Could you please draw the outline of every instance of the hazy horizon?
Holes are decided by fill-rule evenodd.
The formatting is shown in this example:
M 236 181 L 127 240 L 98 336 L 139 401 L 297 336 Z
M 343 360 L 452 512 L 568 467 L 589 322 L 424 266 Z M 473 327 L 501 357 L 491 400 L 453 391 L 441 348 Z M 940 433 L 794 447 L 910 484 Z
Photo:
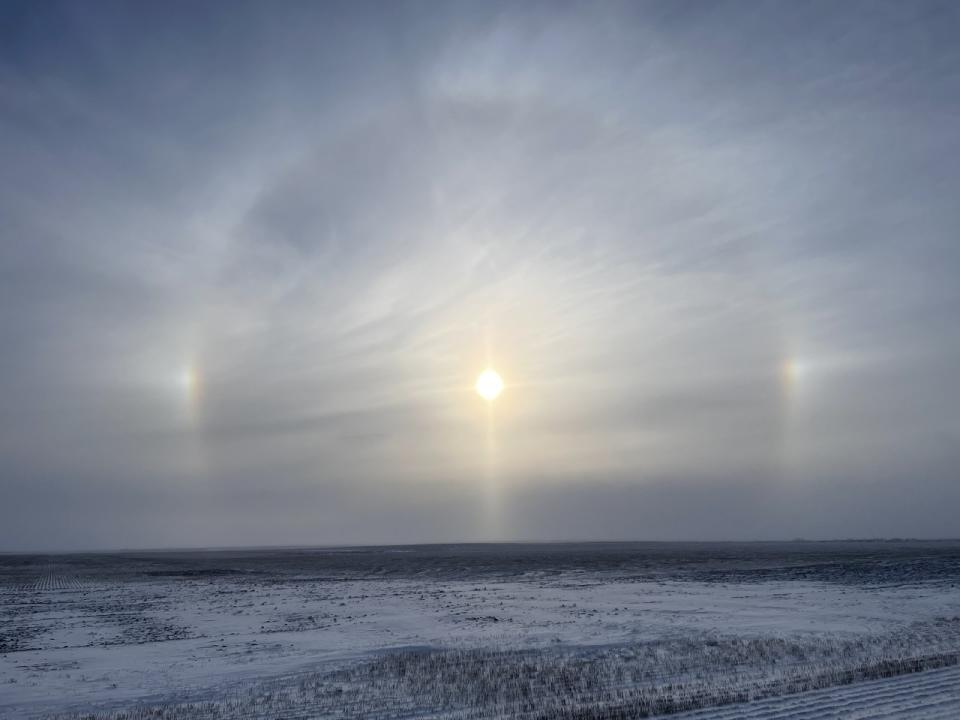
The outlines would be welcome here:
M 435 541 L 420 543 L 350 544 L 321 543 L 309 545 L 265 545 L 179 546 L 175 545 L 158 547 L 142 546 L 108 547 L 49 548 L 41 550 L 0 550 L 0 555 L 20 556 L 113 555 L 133 553 L 175 553 L 287 551 L 308 551 L 369 550 L 383 548 L 399 548 L 529 546 L 650 545 L 759 545 L 822 544 L 892 544 L 901 543 L 946 544 L 960 542 L 959 537 L 883 537 L 813 538 L 798 537 L 774 539 L 731 539 L 727 540 L 701 539 L 658 540 L 652 539 L 606 539 L 584 540 L 545 539 L 541 540 Z
M 765 540 L 960 537 L 960 213 L 960 5 L 937 2 L 311 3 L 93 4 L 0 1 L 0 552 L 98 548 L 339 546 L 511 540 Z M 477 396 L 473 383 L 488 366 L 503 376 L 504 391 L 492 402 Z

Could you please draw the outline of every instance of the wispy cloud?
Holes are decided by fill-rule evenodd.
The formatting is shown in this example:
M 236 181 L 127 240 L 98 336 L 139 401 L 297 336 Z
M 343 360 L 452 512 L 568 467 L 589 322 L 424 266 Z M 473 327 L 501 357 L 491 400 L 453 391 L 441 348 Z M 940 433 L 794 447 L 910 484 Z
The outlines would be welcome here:
M 690 537 L 837 533 L 854 491 L 879 483 L 862 501 L 876 512 L 848 534 L 957 534 L 949 519 L 927 524 L 929 506 L 955 503 L 960 296 L 956 211 L 960 54 L 954 41 L 960 18 L 950 4 L 613 4 L 594 6 L 417 4 L 160 7 L 6 4 L 0 40 L 0 394 L 0 545 L 11 547 L 134 544 L 264 542 L 350 542 L 484 537 L 477 507 L 489 469 L 486 406 L 471 393 L 473 377 L 492 362 L 509 386 L 495 407 L 500 495 L 507 537 L 554 537 L 563 526 L 579 537 Z M 766 520 L 751 524 L 718 517 L 745 502 Z M 904 487 L 916 487 L 928 503 L 898 516 Z M 277 522 L 271 532 L 256 524 L 264 512 Z M 57 531 L 43 523 L 57 506 Z M 649 520 L 631 526 L 631 507 Z M 817 505 L 804 518 L 789 509 Z

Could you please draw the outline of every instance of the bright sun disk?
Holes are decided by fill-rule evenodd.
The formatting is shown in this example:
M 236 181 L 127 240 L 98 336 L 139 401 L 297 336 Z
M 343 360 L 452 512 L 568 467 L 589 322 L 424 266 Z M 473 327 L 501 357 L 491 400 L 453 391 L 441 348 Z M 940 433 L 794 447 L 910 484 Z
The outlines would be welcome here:
M 491 369 L 487 369 L 479 375 L 476 381 L 475 388 L 478 394 L 486 400 L 491 401 L 497 397 L 502 392 L 503 386 L 503 382 L 499 374 L 495 371 Z

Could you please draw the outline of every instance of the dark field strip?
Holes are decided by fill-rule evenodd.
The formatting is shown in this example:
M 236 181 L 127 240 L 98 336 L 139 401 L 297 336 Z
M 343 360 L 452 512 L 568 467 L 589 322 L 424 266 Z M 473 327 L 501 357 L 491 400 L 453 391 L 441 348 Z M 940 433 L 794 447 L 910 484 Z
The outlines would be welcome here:
M 58 555 L 0 555 L 0 587 L 51 589 L 80 586 L 89 581 L 118 582 L 165 579 L 213 580 L 220 577 L 244 577 L 254 581 L 324 581 L 395 578 L 450 580 L 459 579 L 512 579 L 533 576 L 543 579 L 562 574 L 568 581 L 578 573 L 601 574 L 616 580 L 670 580 L 704 582 L 758 582 L 774 580 L 800 580 L 845 583 L 897 584 L 933 581 L 960 582 L 960 541 L 852 541 L 844 542 L 734 543 L 597 543 L 442 545 L 395 547 L 178 551 Z M 51 564 L 55 564 L 58 575 L 48 577 Z

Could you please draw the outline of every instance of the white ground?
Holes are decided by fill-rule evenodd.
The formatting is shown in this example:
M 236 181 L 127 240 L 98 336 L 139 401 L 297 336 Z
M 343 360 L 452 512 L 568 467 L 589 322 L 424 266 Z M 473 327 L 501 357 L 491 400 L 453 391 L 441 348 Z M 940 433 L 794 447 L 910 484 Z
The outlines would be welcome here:
M 935 670 L 761 701 L 671 716 L 677 720 L 760 720 L 767 718 L 787 720 L 955 720 L 960 717 L 960 666 Z
M 785 637 L 800 634 L 858 635 L 880 633 L 918 621 L 960 615 L 960 592 L 949 584 L 873 588 L 792 581 L 743 584 L 612 582 L 587 573 L 572 573 L 557 577 L 531 577 L 521 582 L 378 580 L 334 582 L 262 582 L 216 578 L 82 586 L 70 578 L 45 578 L 39 588 L 8 588 L 0 600 L 9 609 L 30 608 L 16 620 L 36 632 L 29 645 L 38 649 L 0 654 L 0 716 L 13 717 L 86 705 L 163 697 L 243 679 L 289 673 L 387 647 L 417 646 L 456 647 L 534 647 L 555 644 L 596 645 L 659 638 L 702 631 Z M 945 672 L 928 677 L 957 678 Z

